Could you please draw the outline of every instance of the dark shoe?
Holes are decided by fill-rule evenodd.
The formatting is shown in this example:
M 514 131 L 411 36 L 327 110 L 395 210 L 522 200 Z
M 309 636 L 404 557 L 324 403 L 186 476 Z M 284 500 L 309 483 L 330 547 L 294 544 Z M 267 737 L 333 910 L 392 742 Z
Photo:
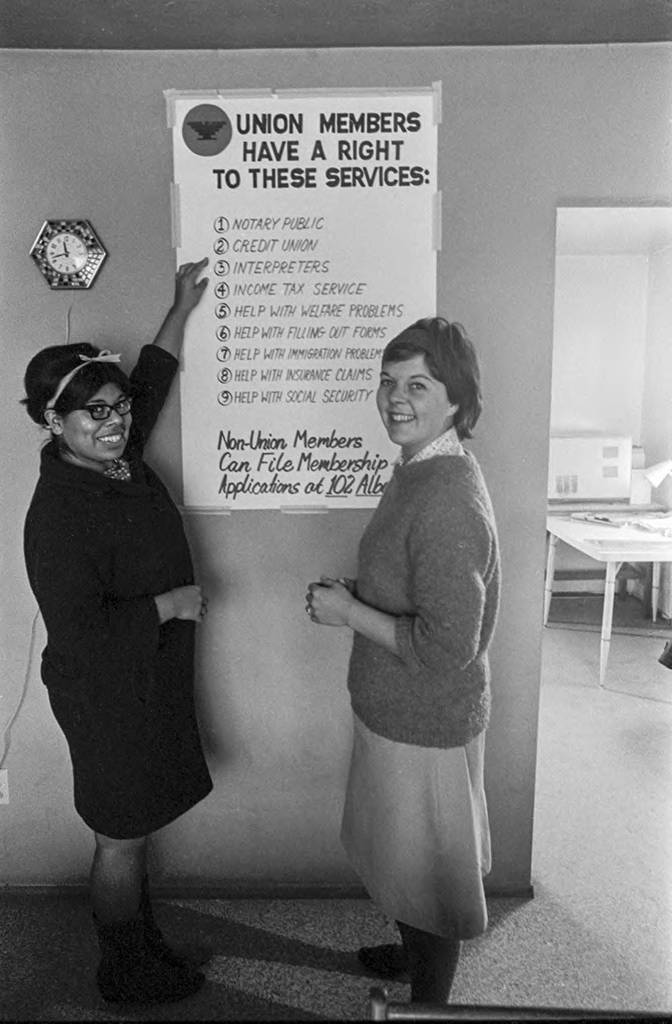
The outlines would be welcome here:
M 143 922 L 145 943 L 156 957 L 172 967 L 185 968 L 192 968 L 200 966 L 208 962 L 211 958 L 211 952 L 203 948 L 174 949 L 166 941 L 155 919 L 150 899 L 147 880 L 144 879 L 142 888 L 140 909 Z
M 360 948 L 358 952 L 358 959 L 370 973 L 391 980 L 408 980 L 409 976 L 407 959 L 403 946 L 394 944 L 380 945 Z
M 177 1001 L 193 994 L 199 990 L 205 981 L 204 975 L 187 967 L 172 966 L 155 956 L 145 943 L 143 917 L 139 917 L 118 924 L 104 925 L 94 917 L 101 951 L 101 958 L 96 977 L 98 989 L 105 1000 L 112 1003 L 161 1003 Z

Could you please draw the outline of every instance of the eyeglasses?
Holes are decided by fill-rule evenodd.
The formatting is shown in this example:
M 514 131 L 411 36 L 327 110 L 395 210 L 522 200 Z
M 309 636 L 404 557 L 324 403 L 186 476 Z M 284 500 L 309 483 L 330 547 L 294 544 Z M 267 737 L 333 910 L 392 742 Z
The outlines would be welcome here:
M 122 397 L 115 403 L 111 405 L 106 403 L 98 402 L 88 404 L 83 407 L 89 414 L 93 420 L 100 421 L 108 419 L 112 410 L 122 417 L 130 412 L 132 401 L 131 397 Z

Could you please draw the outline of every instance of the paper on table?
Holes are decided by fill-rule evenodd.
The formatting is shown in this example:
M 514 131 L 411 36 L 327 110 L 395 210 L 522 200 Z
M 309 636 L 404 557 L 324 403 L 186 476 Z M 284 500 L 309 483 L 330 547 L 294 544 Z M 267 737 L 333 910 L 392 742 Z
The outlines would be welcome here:
M 637 517 L 630 520 L 630 524 L 642 530 L 662 535 L 667 537 L 672 535 L 672 515 L 665 515 L 646 517 Z
M 672 514 L 668 512 L 654 512 L 635 516 L 624 514 L 573 513 L 570 518 L 597 525 L 610 526 L 618 528 L 628 526 L 667 537 L 672 535 Z
M 590 513 L 571 513 L 571 519 L 585 522 L 597 525 L 617 527 L 618 528 L 628 524 L 629 519 L 620 517 L 611 516 L 606 514 Z

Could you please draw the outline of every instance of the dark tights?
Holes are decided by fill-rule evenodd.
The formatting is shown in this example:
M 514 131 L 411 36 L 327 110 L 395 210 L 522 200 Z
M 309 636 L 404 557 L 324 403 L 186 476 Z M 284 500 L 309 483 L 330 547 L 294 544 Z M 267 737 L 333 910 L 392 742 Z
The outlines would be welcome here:
M 402 922 L 397 921 L 407 959 L 411 983 L 411 1001 L 443 1004 L 447 1003 L 458 963 L 460 950 L 460 938 L 455 934 L 448 937 L 435 935 L 418 929 Z

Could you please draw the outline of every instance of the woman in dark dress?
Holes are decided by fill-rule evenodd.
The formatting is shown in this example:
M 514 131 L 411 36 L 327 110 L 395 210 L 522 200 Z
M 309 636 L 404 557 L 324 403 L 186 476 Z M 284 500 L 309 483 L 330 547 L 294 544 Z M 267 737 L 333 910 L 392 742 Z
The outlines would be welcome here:
M 143 449 L 167 396 L 176 371 L 187 319 L 202 295 L 208 280 L 197 280 L 208 259 L 180 267 L 176 276 L 175 299 L 152 345 L 145 345 L 129 378 L 119 366 L 119 357 L 86 343 L 48 347 L 33 357 L 26 370 L 24 403 L 31 418 L 52 433 L 41 454 L 40 476 L 26 518 L 24 539 L 27 573 L 47 629 L 47 643 L 42 656 L 42 674 L 53 712 L 67 740 L 72 761 L 75 807 L 96 838 L 89 887 L 101 951 L 96 983 L 109 1002 L 171 1001 L 196 992 L 205 976 L 167 946 L 153 918 L 149 900 L 146 869 L 148 837 L 202 800 L 213 788 L 198 734 L 193 695 L 194 626 L 207 611 L 207 601 L 194 581 L 192 563 L 180 516 L 162 481 L 143 460 Z

